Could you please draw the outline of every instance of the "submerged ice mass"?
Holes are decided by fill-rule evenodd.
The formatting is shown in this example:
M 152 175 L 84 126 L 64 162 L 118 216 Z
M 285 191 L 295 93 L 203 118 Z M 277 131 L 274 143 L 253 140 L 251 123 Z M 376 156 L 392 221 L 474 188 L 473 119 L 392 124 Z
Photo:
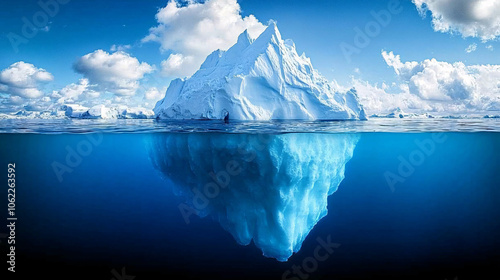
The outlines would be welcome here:
M 201 217 L 209 216 L 220 223 L 224 229 L 231 233 L 239 244 L 248 245 L 252 240 L 265 256 L 284 261 L 301 248 L 302 243 L 310 231 L 319 220 L 327 214 L 327 197 L 336 191 L 344 176 L 345 165 L 351 158 L 359 136 L 351 134 L 228 134 L 191 133 L 187 134 L 156 134 L 151 136 L 150 151 L 151 159 L 156 168 L 175 186 L 175 193 L 185 199 L 178 207 L 188 223 L 195 213 Z
M 367 119 L 354 89 L 344 93 L 336 92 L 332 84 L 314 69 L 309 58 L 298 55 L 294 43 L 290 40 L 283 40 L 275 23 L 271 22 L 268 28 L 255 40 L 251 39 L 246 31 L 240 35 L 236 44 L 227 51 L 218 50 L 209 55 L 198 71 L 191 77 L 185 80 L 179 79 L 172 81 L 163 100 L 159 101 L 154 109 L 157 118 L 164 119 L 222 119 L 245 120 L 282 120 L 286 119 L 305 120 L 328 120 Z

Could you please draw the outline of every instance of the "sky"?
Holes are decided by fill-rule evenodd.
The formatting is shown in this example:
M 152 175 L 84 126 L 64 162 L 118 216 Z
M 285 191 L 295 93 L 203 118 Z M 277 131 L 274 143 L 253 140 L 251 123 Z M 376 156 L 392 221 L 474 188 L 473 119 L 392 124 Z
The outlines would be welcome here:
M 112 105 L 120 104 L 151 109 L 164 95 L 172 79 L 188 77 L 197 70 L 207 55 L 217 49 L 226 49 L 236 42 L 237 36 L 247 28 L 254 38 L 263 31 L 270 20 L 276 21 L 283 38 L 293 39 L 299 53 L 303 52 L 310 58 L 315 69 L 342 89 L 355 87 L 367 113 L 383 113 L 399 107 L 406 111 L 453 113 L 476 112 L 497 114 L 500 109 L 500 43 L 500 2 L 491 0 L 379 0 L 318 0 L 314 1 L 282 0 L 207 0 L 203 1 L 145 0 L 100 1 L 92 0 L 20 0 L 3 2 L 0 11 L 0 112 L 15 112 L 21 110 L 51 110 L 63 104 L 73 103 L 88 106 L 99 104 Z

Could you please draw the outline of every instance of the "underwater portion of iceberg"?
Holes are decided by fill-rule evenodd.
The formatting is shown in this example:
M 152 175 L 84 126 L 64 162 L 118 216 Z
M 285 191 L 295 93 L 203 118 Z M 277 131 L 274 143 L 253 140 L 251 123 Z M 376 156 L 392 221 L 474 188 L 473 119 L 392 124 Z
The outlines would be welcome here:
M 186 200 L 178 206 L 188 224 L 192 215 L 196 214 L 201 217 L 210 216 L 221 224 L 225 230 L 231 233 L 239 244 L 248 245 L 252 240 L 265 256 L 284 261 L 301 248 L 302 243 L 310 231 L 319 220 L 327 214 L 327 197 L 336 191 L 344 176 L 345 165 L 351 158 L 359 136 L 351 134 L 230 134 L 191 133 L 187 134 L 154 134 L 149 145 L 151 159 L 158 170 L 175 185 L 175 193 Z

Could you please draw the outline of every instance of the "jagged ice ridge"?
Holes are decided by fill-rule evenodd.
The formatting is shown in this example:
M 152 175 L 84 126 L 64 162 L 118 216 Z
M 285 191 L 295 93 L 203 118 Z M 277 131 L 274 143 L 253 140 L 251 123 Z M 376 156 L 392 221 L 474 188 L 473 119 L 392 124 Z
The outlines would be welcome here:
M 153 109 L 158 119 L 219 119 L 242 120 L 283 120 L 287 119 L 304 120 L 341 120 L 366 119 L 365 112 L 359 101 L 354 88 L 345 93 L 335 92 L 333 85 L 314 69 L 309 58 L 297 54 L 294 43 L 290 40 L 283 40 L 275 23 L 270 21 L 269 26 L 256 40 L 252 40 L 246 31 L 240 35 L 236 44 L 227 51 L 218 50 L 209 55 L 196 73 L 188 79 L 177 79 L 172 81 L 163 100 L 159 101 Z

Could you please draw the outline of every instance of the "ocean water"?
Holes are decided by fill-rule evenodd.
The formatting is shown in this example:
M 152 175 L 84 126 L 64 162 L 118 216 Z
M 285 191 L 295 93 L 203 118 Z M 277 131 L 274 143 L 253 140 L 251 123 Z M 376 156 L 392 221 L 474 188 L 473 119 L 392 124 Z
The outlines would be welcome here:
M 499 277 L 500 253 L 500 135 L 497 120 L 481 120 L 413 121 L 381 120 L 372 122 L 310 123 L 299 125 L 291 123 L 223 124 L 211 122 L 199 123 L 159 123 L 151 121 L 121 123 L 37 122 L 3 122 L 0 137 L 2 175 L 7 186 L 8 163 L 15 164 L 16 276 L 20 278 L 34 272 L 49 279 L 129 279 L 125 275 L 141 279 L 453 279 L 477 279 L 487 271 Z M 210 215 L 204 218 L 192 215 L 187 223 L 178 206 L 187 200 L 179 184 L 198 180 L 191 172 L 198 161 L 228 157 L 212 147 L 220 145 L 231 155 L 233 139 L 245 138 L 302 139 L 302 146 L 294 146 L 295 151 L 305 154 L 325 151 L 326 155 L 334 157 L 340 152 L 317 145 L 311 139 L 320 139 L 324 143 L 348 138 L 354 149 L 344 168 L 344 175 L 337 191 L 328 197 L 328 213 L 310 231 L 299 250 L 286 261 L 265 257 L 255 244 L 242 245 Z M 319 260 L 315 253 L 327 239 L 335 243 L 335 249 Z M 8 252 L 6 227 L 2 227 L 2 256 Z M 7 203 L 2 203 L 2 222 L 7 220 Z M 158 168 L 158 161 L 170 164 L 171 170 Z M 271 176 L 263 164 L 259 176 Z M 320 170 L 320 176 L 327 176 L 333 170 Z M 160 147 L 158 143 L 176 143 Z M 210 154 L 198 154 L 209 149 Z M 251 176 L 244 172 L 239 177 Z M 311 174 L 301 173 L 306 178 Z

